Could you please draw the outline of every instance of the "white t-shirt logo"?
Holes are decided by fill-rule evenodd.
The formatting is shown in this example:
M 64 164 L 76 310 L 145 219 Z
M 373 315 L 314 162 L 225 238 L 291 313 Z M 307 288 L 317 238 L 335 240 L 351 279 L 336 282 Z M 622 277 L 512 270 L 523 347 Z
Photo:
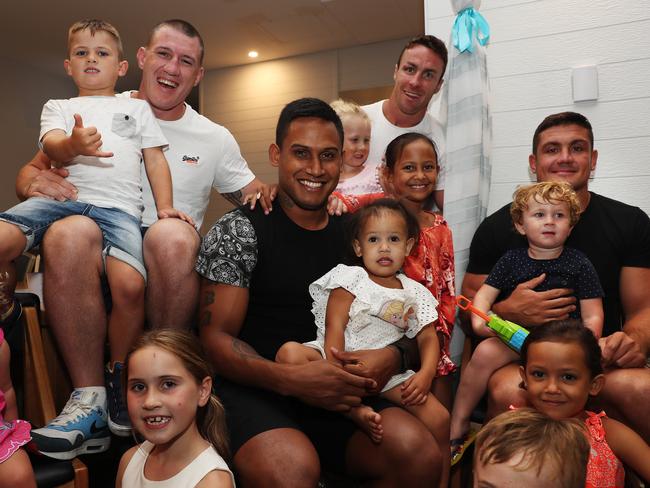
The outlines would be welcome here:
M 195 165 L 198 164 L 200 158 L 198 157 L 200 156 L 192 156 L 184 155 L 182 159 L 182 161 L 188 163 L 186 164 L 191 164 Z

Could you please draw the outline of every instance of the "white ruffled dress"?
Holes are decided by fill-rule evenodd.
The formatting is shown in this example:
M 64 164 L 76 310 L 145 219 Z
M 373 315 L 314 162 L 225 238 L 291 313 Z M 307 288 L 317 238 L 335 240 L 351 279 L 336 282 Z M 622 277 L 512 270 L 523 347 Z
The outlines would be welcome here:
M 386 288 L 372 281 L 363 267 L 340 264 L 309 286 L 309 292 L 314 301 L 312 310 L 317 328 L 317 339 L 304 344 L 319 350 L 325 358 L 324 349 L 325 321 L 327 304 L 330 293 L 333 289 L 343 288 L 355 296 L 349 311 L 349 321 L 344 333 L 346 351 L 383 348 L 406 336 L 413 339 L 423 327 L 437 320 L 437 301 L 425 287 L 400 272 L 397 276 L 402 284 L 402 289 Z M 402 383 L 415 373 L 412 369 L 391 378 L 382 391 L 387 391 Z

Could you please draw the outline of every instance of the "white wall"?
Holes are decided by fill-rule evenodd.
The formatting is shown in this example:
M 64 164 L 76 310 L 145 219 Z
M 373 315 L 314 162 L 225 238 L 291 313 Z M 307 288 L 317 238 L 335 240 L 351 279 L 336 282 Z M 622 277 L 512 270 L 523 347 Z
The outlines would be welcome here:
M 315 97 L 330 101 L 338 97 L 340 91 L 355 90 L 392 84 L 393 67 L 406 39 L 390 41 L 344 49 L 334 50 L 229 68 L 208 71 L 201 85 L 201 110 L 205 116 L 229 129 L 237 140 L 244 156 L 253 172 L 266 182 L 276 182 L 276 170 L 268 164 L 268 148 L 275 138 L 275 126 L 280 112 L 286 103 L 301 97 Z M 222 198 L 213 196 L 204 221 L 209 225 L 232 206 Z
M 40 123 L 40 115 L 43 104 L 50 98 L 66 98 L 74 95 L 74 87 L 62 69 L 60 77 L 40 71 L 33 66 L 24 65 L 18 62 L 0 57 L 0 64 L 6 67 L 0 79 L 0 93 L 2 93 L 2 110 L 0 110 L 0 130 L 2 145 L 2 153 L 0 169 L 0 211 L 4 211 L 19 202 L 14 191 L 15 178 L 20 168 L 36 154 Z
M 532 181 L 526 166 L 534 129 L 546 115 L 567 110 L 583 113 L 593 124 L 595 136 L 595 146 L 599 151 L 599 162 L 589 186 L 592 190 L 650 211 L 650 122 L 650 36 L 650 10 L 648 2 L 631 0 L 483 0 L 480 10 L 491 26 L 491 38 L 487 56 L 492 95 L 493 132 L 492 179 L 489 213 L 509 202 L 516 185 Z M 572 103 L 571 68 L 596 63 L 599 76 L 599 99 L 594 102 Z M 448 41 L 453 18 L 449 0 L 425 0 L 426 32 Z

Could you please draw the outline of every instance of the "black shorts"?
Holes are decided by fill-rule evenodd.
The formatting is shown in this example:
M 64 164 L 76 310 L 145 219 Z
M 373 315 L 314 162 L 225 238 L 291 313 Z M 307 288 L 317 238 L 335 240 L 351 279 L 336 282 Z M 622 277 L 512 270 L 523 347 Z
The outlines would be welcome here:
M 323 467 L 337 473 L 345 473 L 346 446 L 351 437 L 357 431 L 357 426 L 342 414 L 307 405 L 292 397 L 286 397 L 269 391 L 237 384 L 219 377 L 215 381 L 215 390 L 224 405 L 232 455 L 234 456 L 241 446 L 258 434 L 278 428 L 291 428 L 301 431 L 309 438 L 316 449 Z M 364 403 L 379 411 L 396 405 L 387 400 L 377 396 L 364 398 Z

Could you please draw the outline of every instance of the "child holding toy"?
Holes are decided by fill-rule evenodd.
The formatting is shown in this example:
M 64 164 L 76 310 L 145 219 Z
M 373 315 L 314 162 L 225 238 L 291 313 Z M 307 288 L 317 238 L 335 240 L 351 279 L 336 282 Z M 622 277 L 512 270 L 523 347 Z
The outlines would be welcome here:
M 507 298 L 517 285 L 543 273 L 546 277 L 536 290 L 540 291 L 560 287 L 573 289 L 580 305 L 572 314 L 573 318 L 582 317 L 583 322 L 596 338 L 600 337 L 603 325 L 602 289 L 593 266 L 582 253 L 574 249 L 564 247 L 564 243 L 579 217 L 580 207 L 575 193 L 567 183 L 544 182 L 518 188 L 514 194 L 511 212 L 515 228 L 528 239 L 529 247 L 509 251 L 501 258 L 474 297 L 474 306 L 487 313 L 495 301 Z M 477 336 L 486 337 L 477 347 L 470 361 L 464 369 L 452 412 L 451 433 L 452 463 L 456 462 L 473 439 L 469 429 L 471 413 L 485 392 L 488 380 L 494 371 L 505 365 L 518 359 L 518 355 L 498 339 L 479 316 L 472 315 L 472 327 Z

